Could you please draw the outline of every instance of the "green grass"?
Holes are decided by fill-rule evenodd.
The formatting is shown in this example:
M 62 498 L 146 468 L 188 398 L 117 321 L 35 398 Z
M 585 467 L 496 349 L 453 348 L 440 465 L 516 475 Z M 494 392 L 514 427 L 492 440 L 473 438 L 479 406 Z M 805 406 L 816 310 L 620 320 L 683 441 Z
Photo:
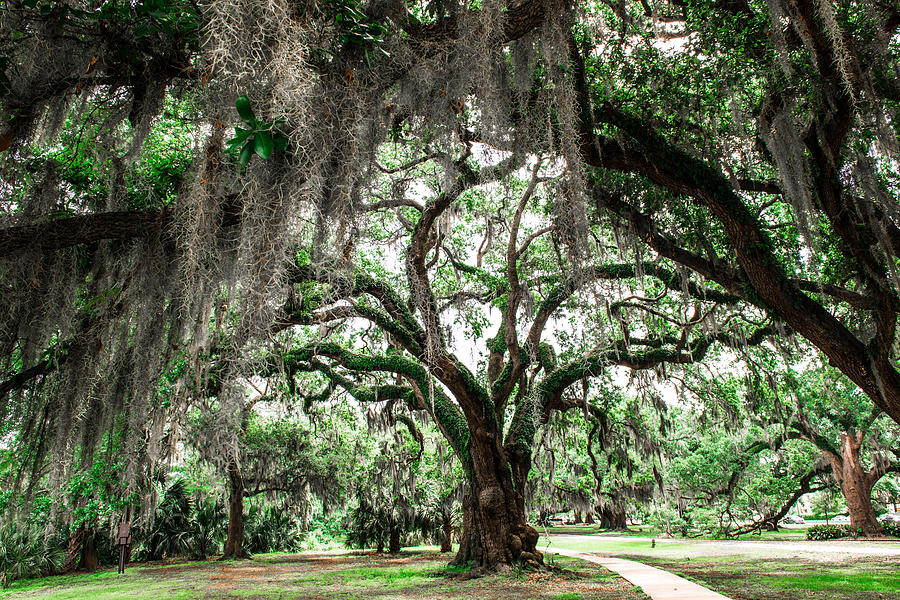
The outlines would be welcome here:
M 543 537 L 539 539 L 538 546 L 542 551 L 549 545 L 549 549 L 560 548 L 570 550 L 608 554 L 645 554 L 649 556 L 679 557 L 689 555 L 702 555 L 702 550 L 688 543 L 668 540 L 657 540 L 655 547 L 651 547 L 651 542 L 644 540 L 614 539 L 553 538 L 549 540 Z
M 605 537 L 658 537 L 662 534 L 661 530 L 653 528 L 648 525 L 634 526 L 625 531 L 617 530 L 605 530 L 596 525 L 571 525 L 569 526 L 538 527 L 539 532 L 543 534 L 570 535 L 601 535 Z M 744 534 L 731 539 L 736 539 L 764 541 L 779 541 L 804 540 L 808 526 L 800 525 L 800 526 L 781 527 L 778 531 L 767 531 Z M 693 539 L 720 539 L 707 535 L 701 535 Z
M 482 598 L 517 600 L 597 600 L 611 598 L 626 600 L 646 600 L 646 596 L 606 569 L 580 561 L 556 562 L 550 571 L 536 572 L 517 570 L 475 578 L 466 578 L 467 573 L 447 567 L 449 556 L 431 552 L 405 552 L 397 556 L 355 555 L 276 554 L 256 556 L 252 561 L 219 561 L 132 566 L 121 576 L 109 570 L 93 574 L 51 577 L 15 583 L 5 590 L 0 590 L 0 599 L 23 598 L 62 600 L 154 599 L 177 600 L 199 598 L 273 600 L 277 598 L 315 598 L 323 600 L 371 599 L 375 600 L 440 599 L 455 600 Z
M 821 562 L 796 558 L 788 559 L 773 559 L 726 557 L 719 557 L 715 560 L 683 561 L 676 562 L 643 558 L 644 562 L 686 577 L 728 596 L 761 600 L 881 600 L 900 596 L 900 559 L 885 557 L 849 560 L 842 562 Z

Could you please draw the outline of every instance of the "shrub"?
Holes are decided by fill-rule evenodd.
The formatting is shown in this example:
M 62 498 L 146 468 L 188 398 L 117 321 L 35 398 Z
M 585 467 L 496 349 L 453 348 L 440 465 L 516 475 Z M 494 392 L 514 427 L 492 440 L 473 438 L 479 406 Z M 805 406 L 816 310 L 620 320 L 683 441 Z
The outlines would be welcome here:
M 882 523 L 883 529 L 885 534 L 896 537 L 900 537 L 900 523 Z
M 352 510 L 348 517 L 346 538 L 348 546 L 355 548 L 374 548 L 380 553 L 387 545 L 392 552 L 399 548 L 390 548 L 392 537 L 401 544 L 439 542 L 442 535 L 443 514 L 437 504 L 429 504 L 423 507 L 413 507 L 402 499 L 398 499 L 391 505 L 374 505 L 364 498 L 360 498 L 357 507 Z
M 146 549 L 144 557 L 148 560 L 158 560 L 164 557 L 190 554 L 196 533 L 196 523 L 193 518 L 194 514 L 194 502 L 188 493 L 185 480 L 177 479 L 166 490 L 155 512 L 152 529 L 147 532 L 144 544 Z
M 806 540 L 828 540 L 846 537 L 851 535 L 850 527 L 846 525 L 827 525 L 823 524 L 813 526 L 807 530 Z
M 203 560 L 213 554 L 218 553 L 224 539 L 226 531 L 226 517 L 223 504 L 218 500 L 209 499 L 199 500 L 195 503 L 196 511 L 194 518 L 194 534 L 191 541 L 192 550 L 191 557 Z
M 260 509 L 256 506 L 251 506 L 244 520 L 244 548 L 251 553 L 263 553 L 277 551 L 295 552 L 302 549 L 303 534 L 296 519 L 286 511 L 273 506 L 266 506 Z
M 64 552 L 62 546 L 55 544 L 46 545 L 42 531 L 32 525 L 5 524 L 0 530 L 0 584 L 5 585 L 17 579 L 38 577 L 47 575 L 54 571 L 64 561 Z

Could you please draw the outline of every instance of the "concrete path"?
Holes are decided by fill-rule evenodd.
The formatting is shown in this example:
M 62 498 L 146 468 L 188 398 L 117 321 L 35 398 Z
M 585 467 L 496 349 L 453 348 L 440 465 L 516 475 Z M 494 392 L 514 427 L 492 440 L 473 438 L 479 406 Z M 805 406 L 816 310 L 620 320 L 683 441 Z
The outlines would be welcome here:
M 618 574 L 634 585 L 639 587 L 654 600 L 730 600 L 729 598 L 681 577 L 659 569 L 633 561 L 616 558 L 598 556 L 593 554 L 562 549 L 549 549 L 545 551 L 571 557 L 577 558 L 600 565 Z

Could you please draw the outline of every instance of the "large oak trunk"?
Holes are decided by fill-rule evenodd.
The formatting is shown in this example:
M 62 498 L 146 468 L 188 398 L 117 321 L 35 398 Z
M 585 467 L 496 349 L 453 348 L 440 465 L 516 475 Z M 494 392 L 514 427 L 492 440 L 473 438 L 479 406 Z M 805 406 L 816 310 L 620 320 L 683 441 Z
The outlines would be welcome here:
M 605 529 L 618 530 L 627 530 L 627 515 L 623 505 L 616 503 L 608 503 L 610 504 L 598 505 L 596 509 L 600 517 L 600 526 Z
M 880 534 L 882 530 L 876 518 L 871 500 L 871 493 L 874 482 L 864 469 L 860 461 L 860 448 L 864 434 L 851 432 L 841 435 L 841 457 L 839 461 L 832 461 L 835 476 L 839 483 L 848 508 L 852 530 L 868 537 Z
M 507 449 L 494 442 L 494 436 L 484 434 L 483 430 L 475 432 L 470 449 L 474 469 L 469 481 L 470 489 L 463 499 L 463 531 L 460 541 L 460 548 L 452 564 L 460 565 L 468 564 L 488 570 L 518 562 L 529 564 L 540 564 L 543 557 L 536 547 L 539 533 L 525 522 L 524 499 L 524 484 L 530 464 L 530 457 L 517 457 Z
M 229 517 L 227 531 L 227 536 L 224 548 L 223 559 L 232 558 L 249 558 L 250 554 L 243 549 L 243 508 L 244 490 L 243 483 L 239 468 L 233 461 L 229 466 Z

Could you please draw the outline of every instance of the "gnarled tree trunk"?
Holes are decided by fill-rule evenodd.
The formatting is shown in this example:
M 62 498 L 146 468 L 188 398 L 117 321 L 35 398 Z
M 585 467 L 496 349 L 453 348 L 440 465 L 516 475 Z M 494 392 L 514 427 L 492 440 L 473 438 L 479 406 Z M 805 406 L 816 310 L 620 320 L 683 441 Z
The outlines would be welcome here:
M 851 529 L 867 537 L 881 535 L 882 529 L 876 518 L 871 500 L 872 487 L 881 475 L 876 467 L 867 472 L 860 461 L 860 450 L 864 437 L 864 433 L 851 431 L 841 434 L 841 456 L 825 453 L 831 463 L 834 476 L 839 484 L 847 505 L 851 523 Z
M 623 530 L 627 529 L 627 516 L 624 508 L 619 502 L 612 502 L 596 506 L 596 510 L 600 517 L 600 524 L 601 528 L 615 530 Z
M 469 482 L 470 490 L 463 500 L 463 532 L 460 542 L 460 547 L 453 564 L 461 565 L 469 563 L 488 570 L 503 564 L 511 564 L 518 561 L 527 564 L 541 564 L 543 555 L 537 550 L 538 532 L 526 523 L 524 505 L 524 484 L 530 464 L 530 457 L 518 457 L 512 449 L 500 446 L 494 435 L 486 434 L 482 428 L 475 431 L 470 448 L 473 467 Z

